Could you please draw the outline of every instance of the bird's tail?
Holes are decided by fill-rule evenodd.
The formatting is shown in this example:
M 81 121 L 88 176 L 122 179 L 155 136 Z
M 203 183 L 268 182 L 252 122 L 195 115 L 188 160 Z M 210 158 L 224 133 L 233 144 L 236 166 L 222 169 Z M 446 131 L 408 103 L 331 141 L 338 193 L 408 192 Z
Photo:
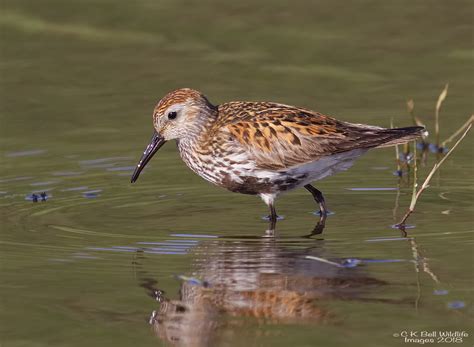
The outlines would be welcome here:
M 385 141 L 376 146 L 376 148 L 388 147 L 406 143 L 407 142 L 414 140 L 422 136 L 426 133 L 426 128 L 418 126 L 412 126 L 414 127 L 409 127 L 386 129 L 382 130 L 385 136 Z

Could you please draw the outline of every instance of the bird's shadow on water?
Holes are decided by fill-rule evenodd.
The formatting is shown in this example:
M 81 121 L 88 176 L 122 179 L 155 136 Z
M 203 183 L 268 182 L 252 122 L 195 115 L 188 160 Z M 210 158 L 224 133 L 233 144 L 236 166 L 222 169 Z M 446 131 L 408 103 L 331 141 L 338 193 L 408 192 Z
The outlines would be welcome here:
M 134 258 L 138 283 L 155 302 L 151 307 L 149 322 L 155 334 L 162 340 L 184 346 L 200 346 L 217 345 L 224 336 L 232 335 L 244 325 L 249 325 L 250 331 L 266 324 L 336 324 L 342 319 L 331 309 L 330 300 L 353 300 L 365 302 L 380 302 L 392 304 L 409 304 L 413 299 L 401 299 L 397 300 L 373 298 L 370 292 L 390 284 L 370 276 L 364 267 L 354 266 L 335 256 L 327 249 L 322 233 L 326 224 L 323 217 L 309 233 L 296 238 L 279 238 L 275 229 L 268 230 L 259 237 L 237 236 L 208 239 L 193 248 L 193 266 L 188 275 L 175 275 L 180 282 L 178 293 L 165 293 L 160 287 L 160 279 L 149 275 L 153 271 L 147 264 L 148 254 L 138 250 Z

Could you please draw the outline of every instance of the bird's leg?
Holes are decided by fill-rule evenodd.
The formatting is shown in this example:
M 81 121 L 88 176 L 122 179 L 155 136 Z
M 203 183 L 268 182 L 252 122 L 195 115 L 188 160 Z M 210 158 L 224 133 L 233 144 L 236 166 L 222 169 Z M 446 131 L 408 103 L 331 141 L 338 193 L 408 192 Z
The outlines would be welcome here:
M 270 224 L 269 230 L 274 230 L 276 225 L 277 219 L 278 218 L 275 207 L 273 203 L 271 203 L 269 204 L 270 212 L 269 219 L 270 223 L 269 226 Z
M 321 217 L 322 216 L 326 216 L 328 212 L 324 197 L 321 191 L 320 191 L 314 187 L 310 184 L 308 184 L 303 187 L 306 189 L 311 193 L 315 201 L 319 204 Z

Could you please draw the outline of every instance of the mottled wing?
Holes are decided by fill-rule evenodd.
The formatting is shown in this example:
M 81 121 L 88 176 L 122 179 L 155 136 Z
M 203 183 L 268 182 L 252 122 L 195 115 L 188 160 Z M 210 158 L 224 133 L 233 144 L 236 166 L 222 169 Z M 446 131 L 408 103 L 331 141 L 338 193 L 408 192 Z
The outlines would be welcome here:
M 403 137 L 401 133 L 390 129 L 348 123 L 308 110 L 280 104 L 268 103 L 232 102 L 219 106 L 220 120 L 220 129 L 230 134 L 232 138 L 242 146 L 254 157 L 258 167 L 266 169 L 282 169 L 314 161 L 322 157 L 355 149 L 377 147 L 398 138 Z

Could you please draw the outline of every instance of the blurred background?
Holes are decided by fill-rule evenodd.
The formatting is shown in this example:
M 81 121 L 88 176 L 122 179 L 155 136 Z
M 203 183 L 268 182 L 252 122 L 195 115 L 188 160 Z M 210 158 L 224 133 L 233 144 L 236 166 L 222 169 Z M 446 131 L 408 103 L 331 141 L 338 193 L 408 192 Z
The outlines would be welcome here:
M 324 192 L 335 215 L 330 217 L 322 241 L 299 238 L 309 233 L 317 219 L 312 213 L 316 208 L 307 192 L 297 191 L 279 200 L 279 211 L 287 217 L 278 224 L 281 237 L 270 249 L 258 237 L 264 234 L 266 206 L 256 198 L 229 193 L 212 186 L 187 170 L 172 144 L 165 145 L 135 186 L 128 179 L 152 132 L 151 116 L 154 105 L 170 90 L 189 86 L 202 92 L 215 104 L 236 100 L 272 101 L 305 107 L 355 123 L 408 126 L 413 124 L 405 106 L 408 99 L 415 100 L 415 113 L 433 134 L 435 101 L 447 82 L 450 88 L 440 116 L 441 140 L 448 138 L 473 112 L 473 1 L 436 1 L 210 1 L 24 0 L 2 0 L 0 16 L 1 49 L 0 114 L 0 177 L 1 233 L 0 336 L 2 346 L 146 346 L 166 344 L 237 346 L 338 345 L 349 340 L 356 346 L 401 346 L 403 342 L 391 335 L 405 328 L 464 330 L 472 326 L 472 135 L 466 139 L 436 178 L 413 219 L 414 233 L 431 260 L 435 277 L 413 269 L 414 244 L 409 241 L 365 242 L 376 237 L 398 237 L 390 227 L 409 205 L 411 190 L 409 183 L 399 185 L 393 148 L 369 153 L 352 169 L 316 185 Z M 278 308 L 279 314 L 236 311 L 239 301 L 226 300 L 245 291 L 250 295 L 263 291 L 279 303 L 291 299 L 269 295 L 283 291 L 308 315 L 285 314 L 299 309 Z M 166 310 L 159 311 L 177 334 L 167 333 L 148 317 L 160 304 L 146 294 L 159 289 L 166 291 L 166 300 L 192 301 L 191 316 L 166 318 Z M 355 258 L 381 261 L 349 273 L 316 268 L 306 255 L 339 261 Z M 184 295 L 189 282 L 200 288 L 207 277 L 219 284 L 220 291 Z M 329 299 L 323 308 L 302 309 L 322 298 Z M 263 281 L 260 273 L 265 270 L 281 277 Z M 204 321 L 213 323 L 197 332 L 195 323 Z M 296 273 L 298 277 L 290 289 L 283 285 Z M 358 291 L 339 292 L 350 287 L 356 282 Z M 437 158 L 430 153 L 428 169 Z M 321 282 L 320 277 L 345 280 Z M 209 305 L 217 309 L 202 315 Z M 135 252 L 146 255 L 137 262 Z M 273 261 L 260 260 L 270 254 Z M 214 263 L 225 264 L 217 271 Z M 235 284 L 249 280 L 242 288 Z M 257 299 L 247 305 L 261 305 Z M 359 292 L 370 287 L 371 293 Z

